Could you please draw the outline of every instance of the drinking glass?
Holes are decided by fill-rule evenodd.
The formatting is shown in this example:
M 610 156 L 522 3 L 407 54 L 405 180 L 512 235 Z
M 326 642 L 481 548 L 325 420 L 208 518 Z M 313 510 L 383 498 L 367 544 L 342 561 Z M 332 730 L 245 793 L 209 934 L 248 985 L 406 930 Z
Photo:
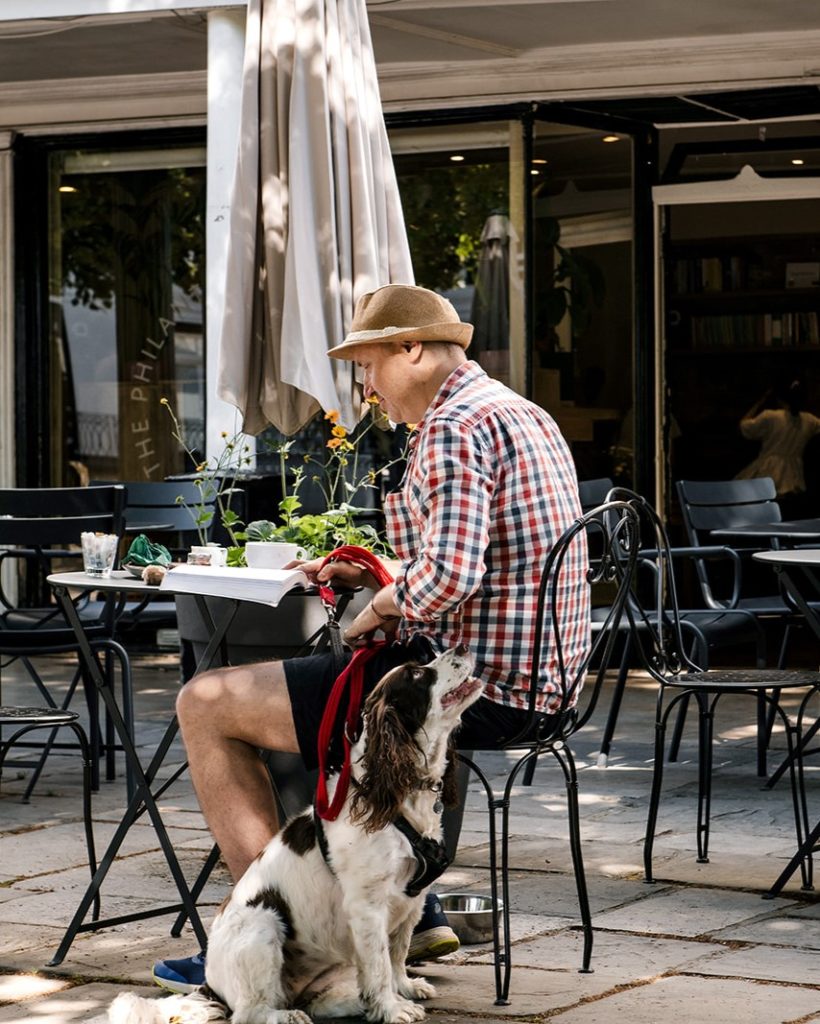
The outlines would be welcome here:
M 81 538 L 85 574 L 96 577 L 110 577 L 118 545 L 118 537 L 114 534 L 83 532 Z

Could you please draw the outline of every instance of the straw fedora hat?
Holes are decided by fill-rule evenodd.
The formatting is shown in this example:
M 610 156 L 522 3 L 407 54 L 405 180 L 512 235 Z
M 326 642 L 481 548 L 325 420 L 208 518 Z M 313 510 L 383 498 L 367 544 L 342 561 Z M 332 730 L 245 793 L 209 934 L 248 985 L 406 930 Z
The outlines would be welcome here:
M 359 345 L 381 342 L 404 341 L 439 341 L 454 342 L 466 349 L 473 334 L 473 326 L 461 321 L 453 305 L 435 292 L 415 285 L 391 284 L 364 295 L 357 302 L 350 331 L 341 344 L 329 350 L 328 355 L 339 359 L 354 358 Z

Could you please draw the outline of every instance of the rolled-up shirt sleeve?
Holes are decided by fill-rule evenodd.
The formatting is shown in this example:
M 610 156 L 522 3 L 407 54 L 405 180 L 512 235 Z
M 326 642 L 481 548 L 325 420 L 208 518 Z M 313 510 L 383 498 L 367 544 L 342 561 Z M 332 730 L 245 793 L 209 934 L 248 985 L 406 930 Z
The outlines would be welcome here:
M 420 545 L 416 556 L 403 562 L 395 584 L 395 599 L 406 620 L 431 621 L 453 612 L 479 588 L 485 571 L 485 555 L 491 530 L 491 503 L 495 481 L 487 464 L 490 456 L 478 435 L 444 421 L 431 424 L 425 445 L 426 465 L 411 468 L 411 510 L 419 526 Z

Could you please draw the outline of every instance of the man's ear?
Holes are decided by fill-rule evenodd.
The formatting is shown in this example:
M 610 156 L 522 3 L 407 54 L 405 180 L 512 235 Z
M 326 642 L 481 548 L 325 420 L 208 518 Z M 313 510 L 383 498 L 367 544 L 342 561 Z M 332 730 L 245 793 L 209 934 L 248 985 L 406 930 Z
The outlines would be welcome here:
M 417 341 L 405 341 L 401 343 L 403 349 L 407 355 L 410 361 L 413 365 L 417 365 L 421 360 L 424 351 L 423 347 L 424 343 L 416 340 Z

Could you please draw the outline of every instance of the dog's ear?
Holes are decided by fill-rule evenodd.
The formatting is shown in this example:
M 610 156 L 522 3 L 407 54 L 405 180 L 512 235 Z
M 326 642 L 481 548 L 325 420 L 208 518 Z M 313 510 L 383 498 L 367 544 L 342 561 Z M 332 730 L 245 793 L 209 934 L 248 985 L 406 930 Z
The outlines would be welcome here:
M 447 808 L 455 808 L 459 802 L 457 770 L 457 761 L 455 751 L 455 744 L 452 735 L 448 740 L 445 772 L 443 778 L 442 801 Z
M 353 797 L 351 812 L 352 819 L 361 824 L 367 832 L 375 832 L 389 824 L 398 814 L 400 805 L 416 785 L 418 776 L 417 749 L 413 738 L 393 706 L 382 695 L 369 706 L 367 716 L 367 731 L 365 751 L 362 761 L 363 773 Z

